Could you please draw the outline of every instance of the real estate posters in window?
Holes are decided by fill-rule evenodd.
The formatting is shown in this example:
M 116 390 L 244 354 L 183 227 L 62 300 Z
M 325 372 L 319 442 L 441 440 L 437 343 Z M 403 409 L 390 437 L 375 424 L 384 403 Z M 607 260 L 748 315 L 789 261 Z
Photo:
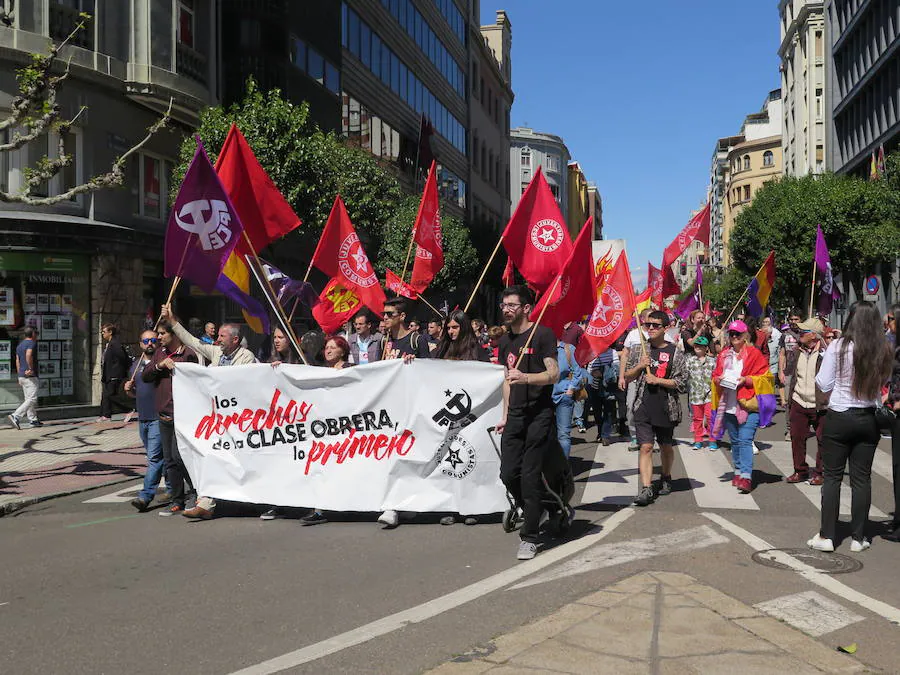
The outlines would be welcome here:
M 37 312 L 45 312 L 49 311 L 49 298 L 48 294 L 37 294 Z
M 60 297 L 62 298 L 61 302 L 62 310 L 63 311 L 67 312 L 72 310 L 72 294 L 64 294 Z
M 12 354 L 11 340 L 0 340 L 0 361 L 7 361 L 11 360 Z
M 63 377 L 62 380 L 62 396 L 70 396 L 74 394 L 73 381 L 73 377 Z
M 39 377 L 59 377 L 61 373 L 60 361 L 49 360 L 41 361 L 39 359 L 38 364 Z
M 40 315 L 33 314 L 26 317 L 25 321 L 25 325 L 32 328 L 37 329 L 40 327 Z
M 49 358 L 53 360 L 57 360 L 61 359 L 61 349 L 62 343 L 58 341 L 52 341 L 48 344 L 50 344 L 49 354 Z
M 67 358 L 72 359 L 72 342 L 68 340 L 62 343 L 62 358 Z
M 15 314 L 14 307 L 10 306 L 8 307 L 0 307 L 0 326 L 15 326 Z
M 38 394 L 39 397 L 46 397 L 50 395 L 49 380 L 47 379 L 39 379 L 39 383 Z
M 49 358 L 49 342 L 39 340 L 37 344 L 37 353 L 38 361 L 45 360 Z
M 57 330 L 57 337 L 60 339 L 71 339 L 73 336 L 73 330 L 72 317 L 63 315 L 58 317 Z
M 61 311 L 61 294 L 49 294 L 49 311 L 53 312 L 57 312 Z
M 58 378 L 50 379 L 50 396 L 61 396 L 63 391 L 62 380 Z
M 37 295 L 32 293 L 26 293 L 24 296 L 23 311 L 26 313 L 33 313 L 37 311 Z
M 14 305 L 14 289 L 11 287 L 0 287 L 0 306 L 5 307 L 10 307 Z
M 13 374 L 11 362 L 5 361 L 7 362 L 0 362 L 0 381 L 5 381 L 13 379 L 12 374 Z
M 73 376 L 73 361 L 70 359 L 63 359 L 61 362 L 61 374 L 65 377 L 69 377 Z
M 39 338 L 42 340 L 53 340 L 57 338 L 58 334 L 58 317 L 53 315 L 42 315 L 41 320 L 41 324 L 39 330 Z

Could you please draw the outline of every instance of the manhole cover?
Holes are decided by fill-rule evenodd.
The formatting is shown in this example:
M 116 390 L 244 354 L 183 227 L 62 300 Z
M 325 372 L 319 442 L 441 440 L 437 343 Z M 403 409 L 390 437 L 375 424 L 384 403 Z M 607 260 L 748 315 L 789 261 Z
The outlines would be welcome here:
M 857 559 L 842 554 L 822 552 L 811 549 L 801 548 L 787 548 L 783 549 L 772 549 L 755 552 L 752 556 L 753 560 L 762 565 L 778 569 L 791 569 L 787 564 L 777 561 L 775 553 L 784 553 L 811 567 L 820 572 L 827 574 L 841 574 L 855 572 L 863 568 L 863 564 Z

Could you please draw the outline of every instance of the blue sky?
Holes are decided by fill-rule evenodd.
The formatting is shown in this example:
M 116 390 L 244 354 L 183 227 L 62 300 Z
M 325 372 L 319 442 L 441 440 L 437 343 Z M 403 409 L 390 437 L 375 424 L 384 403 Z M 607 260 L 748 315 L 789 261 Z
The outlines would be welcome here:
M 776 0 L 652 0 L 624 2 L 613 0 L 511 0 L 502 5 L 481 0 L 482 24 L 494 23 L 496 9 L 506 9 L 513 31 L 512 76 L 515 98 L 510 123 L 563 136 L 572 156 L 602 192 L 605 238 L 624 238 L 637 288 L 645 286 L 647 260 L 659 264 L 664 249 L 704 200 L 715 139 L 738 133 L 745 116 L 760 109 L 769 91 L 780 86 L 778 67 L 779 20 Z

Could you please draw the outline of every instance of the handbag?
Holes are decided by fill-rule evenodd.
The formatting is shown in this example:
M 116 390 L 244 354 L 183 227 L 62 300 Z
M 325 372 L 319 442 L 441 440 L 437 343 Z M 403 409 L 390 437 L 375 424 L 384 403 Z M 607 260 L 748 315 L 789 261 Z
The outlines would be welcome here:
M 576 402 L 584 401 L 589 396 L 583 381 L 581 388 L 575 391 L 572 399 Z M 574 377 L 572 370 L 572 362 L 570 353 L 568 347 L 564 347 L 564 350 L 569 368 L 568 380 L 572 381 Z
M 879 430 L 883 432 L 891 432 L 898 416 L 896 414 L 890 407 L 883 405 L 876 406 L 875 415 L 876 424 Z

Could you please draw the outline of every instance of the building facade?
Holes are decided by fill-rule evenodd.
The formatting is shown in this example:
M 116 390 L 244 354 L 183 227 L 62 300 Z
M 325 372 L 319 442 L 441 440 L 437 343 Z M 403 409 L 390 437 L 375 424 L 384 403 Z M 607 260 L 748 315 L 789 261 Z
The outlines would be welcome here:
M 587 187 L 588 209 L 588 215 L 593 218 L 593 240 L 603 240 L 603 217 L 602 198 L 599 189 L 595 183 L 588 182 Z
M 174 120 L 128 160 L 124 187 L 83 194 L 55 206 L 31 207 L 13 203 L 0 203 L 0 320 L 0 410 L 14 408 L 22 395 L 13 377 L 14 359 L 10 358 L 27 324 L 39 328 L 40 407 L 63 409 L 68 417 L 99 403 L 100 326 L 106 322 L 119 323 L 125 340 L 133 341 L 165 296 L 169 284 L 162 279 L 162 244 L 168 214 L 167 199 L 182 140 L 197 123 L 200 108 L 219 103 L 218 49 L 219 5 L 212 0 L 177 0 L 173 2 L 66 2 L 51 0 L 20 0 L 7 6 L 12 25 L 0 27 L 0 114 L 7 115 L 18 91 L 14 71 L 30 60 L 32 52 L 46 52 L 48 39 L 62 41 L 79 22 L 79 11 L 88 11 L 94 18 L 61 53 L 61 61 L 71 61 L 70 74 L 60 89 L 61 116 L 77 121 L 61 139 L 55 131 L 11 152 L 0 153 L 0 188 L 13 194 L 21 189 L 28 168 L 43 157 L 57 157 L 60 142 L 73 162 L 35 192 L 50 197 L 109 170 L 116 158 L 140 141 L 172 99 Z M 179 309 L 184 317 L 196 314 L 217 321 L 220 303 L 206 305 L 206 299 L 192 296 L 190 284 L 182 284 Z M 0 142 L 9 140 L 9 132 L 0 132 Z
M 526 127 L 517 127 L 510 130 L 510 172 L 512 209 L 515 209 L 524 191 L 538 167 L 542 167 L 544 175 L 568 225 L 568 164 L 571 157 L 569 151 L 562 138 L 556 135 L 538 132 Z
M 801 176 L 824 172 L 827 141 L 825 103 L 825 92 L 827 85 L 825 66 L 825 21 L 823 0 L 781 0 L 779 4 L 781 40 L 779 48 L 783 113 L 782 136 L 782 148 L 785 175 Z
M 567 166 L 567 224 L 570 235 L 573 240 L 577 236 L 590 214 L 590 206 L 588 190 L 588 182 L 584 173 L 577 161 L 570 161 Z
M 725 220 L 727 185 L 730 171 L 729 154 L 731 150 L 735 145 L 744 141 L 744 136 L 731 136 L 718 139 L 712 157 L 710 172 L 710 181 L 708 189 L 708 200 L 710 204 L 710 242 L 708 251 L 709 257 L 708 264 L 719 272 L 725 266 Z
M 829 168 L 837 173 L 868 175 L 870 156 L 883 145 L 888 154 L 900 145 L 900 0 L 827 0 L 825 7 L 828 82 L 826 106 L 831 134 L 827 155 Z

